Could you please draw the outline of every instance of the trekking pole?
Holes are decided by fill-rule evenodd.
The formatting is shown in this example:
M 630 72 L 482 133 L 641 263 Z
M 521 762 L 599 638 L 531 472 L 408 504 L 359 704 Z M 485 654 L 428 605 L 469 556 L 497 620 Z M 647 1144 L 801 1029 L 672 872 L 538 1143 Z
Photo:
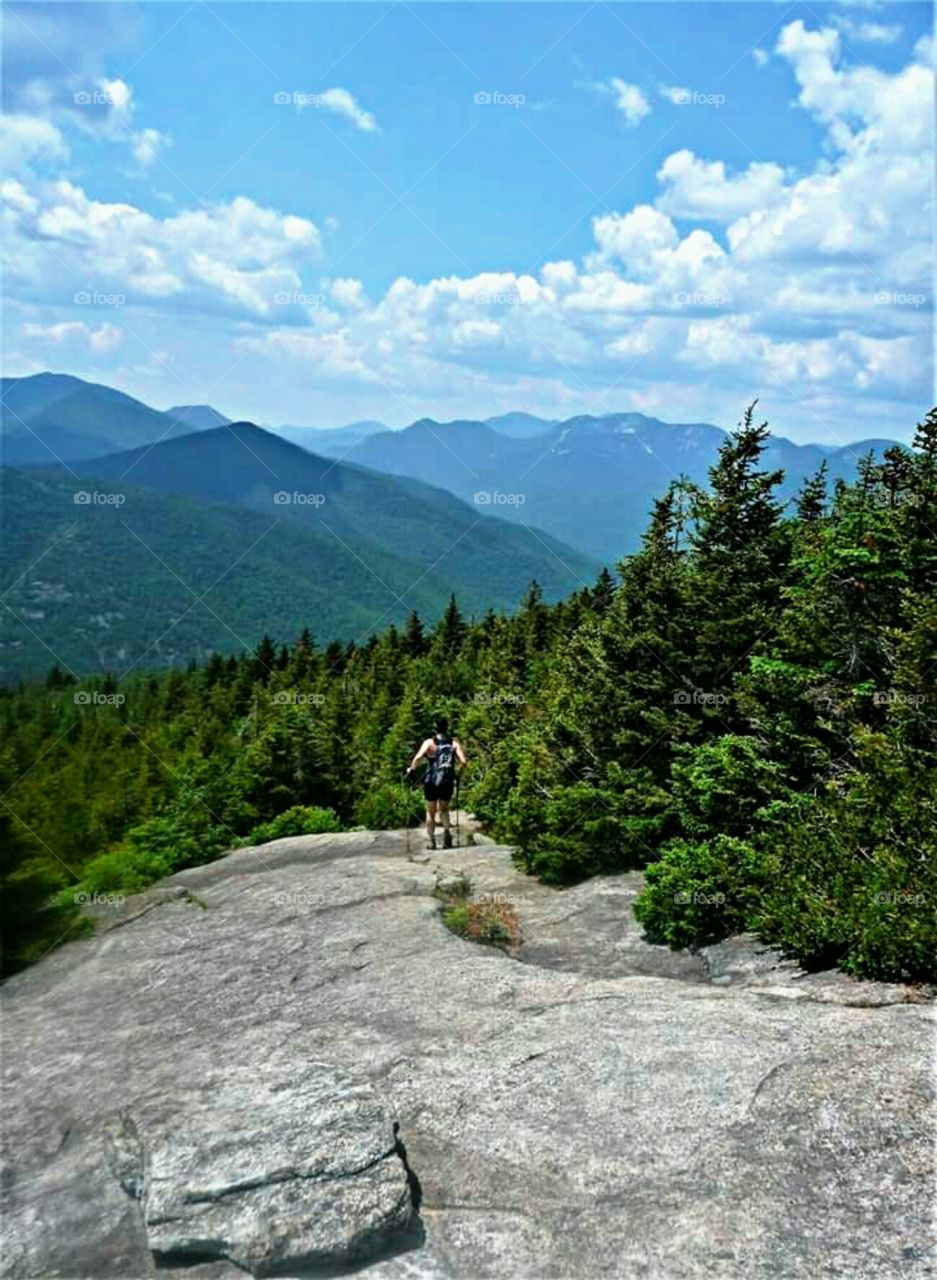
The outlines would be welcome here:
M 457 771 L 455 784 L 456 796 L 456 847 L 461 848 L 460 829 L 460 777 Z
M 406 771 L 404 785 L 407 789 L 408 797 L 406 812 L 406 852 L 409 861 L 411 853 L 410 830 L 411 818 L 409 808 L 409 771 Z

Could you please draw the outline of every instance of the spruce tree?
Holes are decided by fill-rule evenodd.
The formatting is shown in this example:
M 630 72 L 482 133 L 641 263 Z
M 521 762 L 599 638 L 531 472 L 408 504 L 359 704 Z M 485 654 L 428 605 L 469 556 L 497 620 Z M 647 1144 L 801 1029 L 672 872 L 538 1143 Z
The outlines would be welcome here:
M 417 612 L 413 609 L 408 617 L 402 642 L 404 651 L 410 658 L 417 658 L 423 655 L 426 649 L 426 642 L 423 624 Z
M 827 480 L 828 466 L 826 460 L 823 460 L 816 472 L 805 480 L 798 495 L 796 507 L 798 520 L 804 525 L 816 525 L 825 514 L 827 502 Z

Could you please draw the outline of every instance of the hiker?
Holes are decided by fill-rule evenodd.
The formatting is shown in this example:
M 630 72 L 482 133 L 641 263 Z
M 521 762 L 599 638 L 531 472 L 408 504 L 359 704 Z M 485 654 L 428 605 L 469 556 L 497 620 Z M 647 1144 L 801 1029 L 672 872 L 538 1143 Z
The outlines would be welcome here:
M 448 849 L 452 848 L 449 807 L 457 777 L 457 769 L 466 767 L 467 761 L 461 744 L 449 735 L 447 718 L 441 715 L 435 722 L 435 734 L 424 741 L 411 762 L 406 774 L 409 781 L 421 760 L 426 759 L 427 768 L 423 783 L 426 806 L 426 829 L 429 848 L 436 850 L 435 831 L 437 813 L 443 828 L 443 848 Z

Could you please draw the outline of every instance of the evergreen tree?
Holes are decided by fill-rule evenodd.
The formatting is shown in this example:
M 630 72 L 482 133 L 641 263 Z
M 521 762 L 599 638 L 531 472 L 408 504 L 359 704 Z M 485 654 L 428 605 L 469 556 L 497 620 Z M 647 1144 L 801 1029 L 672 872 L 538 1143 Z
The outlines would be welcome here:
M 754 423 L 754 403 L 746 410 L 742 423 L 720 448 L 718 460 L 709 473 L 709 490 L 696 492 L 693 513 L 693 595 L 697 637 L 695 682 L 710 695 L 730 695 L 738 666 L 762 645 L 779 611 L 789 555 L 788 537 L 781 523 L 781 505 L 774 495 L 784 472 L 759 469 L 768 434 L 767 423 Z M 730 707 L 724 714 L 729 723 L 735 720 Z
M 828 467 L 825 459 L 816 472 L 804 482 L 797 499 L 797 516 L 802 525 L 814 526 L 821 520 L 826 510 L 827 500 L 827 479 Z
M 412 659 L 421 657 L 426 650 L 426 642 L 423 623 L 414 609 L 408 617 L 403 639 L 403 650 Z
M 434 632 L 432 646 L 434 653 L 453 659 L 458 656 L 466 634 L 467 628 L 457 604 L 456 597 L 452 593 L 448 604 Z
M 265 683 L 273 673 L 276 665 L 276 649 L 270 637 L 265 634 L 262 638 L 260 643 L 255 651 L 251 672 L 253 679 L 258 682 Z

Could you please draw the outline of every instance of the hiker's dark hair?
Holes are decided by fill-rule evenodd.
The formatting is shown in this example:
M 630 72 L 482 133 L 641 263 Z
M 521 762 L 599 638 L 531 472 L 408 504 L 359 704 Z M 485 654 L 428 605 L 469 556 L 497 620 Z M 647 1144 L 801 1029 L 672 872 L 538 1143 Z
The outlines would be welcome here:
M 435 724 L 436 733 L 448 733 L 448 720 L 446 716 L 441 715 L 436 717 Z

